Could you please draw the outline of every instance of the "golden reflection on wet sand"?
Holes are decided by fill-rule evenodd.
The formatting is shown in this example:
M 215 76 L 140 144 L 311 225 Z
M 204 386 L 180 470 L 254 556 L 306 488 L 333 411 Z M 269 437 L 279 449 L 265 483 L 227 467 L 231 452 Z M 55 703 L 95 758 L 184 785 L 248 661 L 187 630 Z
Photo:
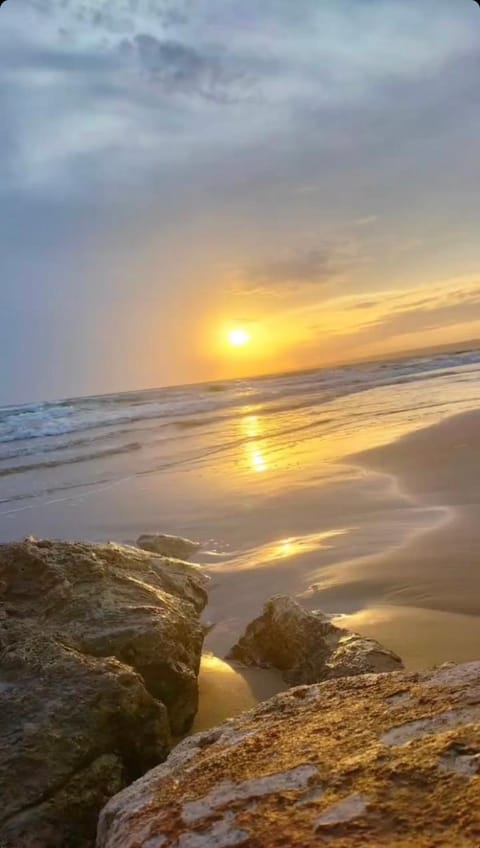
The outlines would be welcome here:
M 277 673 L 263 669 L 243 669 L 225 661 L 210 653 L 205 653 L 202 657 L 199 679 L 199 709 L 195 719 L 193 733 L 213 727 L 234 716 L 257 705 L 259 701 L 265 700 L 284 689 L 285 685 Z
M 245 570 L 260 568 L 271 563 L 296 557 L 318 550 L 328 550 L 335 546 L 329 542 L 351 532 L 353 528 L 341 528 L 277 540 L 255 548 L 230 559 L 225 563 L 213 567 L 211 571 L 225 570 L 237 572 Z
M 386 646 L 400 654 L 407 668 L 411 670 L 419 670 L 449 661 L 469 661 L 478 659 L 480 640 L 480 617 L 440 610 L 409 606 L 381 604 L 365 608 L 349 615 L 338 616 L 333 621 L 338 626 L 355 631 L 367 637 L 375 638 Z

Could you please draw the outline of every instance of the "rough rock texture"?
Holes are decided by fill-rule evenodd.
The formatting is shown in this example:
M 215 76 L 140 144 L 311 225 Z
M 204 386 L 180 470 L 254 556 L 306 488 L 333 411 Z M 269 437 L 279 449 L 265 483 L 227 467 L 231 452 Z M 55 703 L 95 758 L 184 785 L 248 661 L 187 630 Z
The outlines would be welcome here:
M 345 678 L 291 690 L 216 729 L 187 739 L 170 755 L 169 760 L 111 800 L 100 817 L 96 848 L 229 848 L 236 845 L 251 848 L 334 846 L 338 848 L 478 848 L 480 841 L 480 662 L 459 666 L 450 666 L 422 675 L 401 672 Z
M 307 612 L 290 596 L 276 596 L 265 604 L 263 614 L 249 625 L 244 635 L 230 653 L 229 657 L 244 664 L 278 669 L 286 682 L 294 685 L 315 683 L 334 678 L 373 672 L 377 673 L 398 670 L 403 667 L 399 657 L 375 641 L 335 626 L 321 612 Z
M 201 544 L 190 540 L 165 534 L 153 534 L 155 535 L 143 534 L 137 540 L 137 546 L 144 550 L 168 557 L 177 558 L 183 560 L 189 560 L 194 553 L 200 549 Z
M 205 579 L 195 566 L 150 555 L 132 548 L 30 540 L 0 547 L 0 848 L 73 848 L 93 844 L 98 811 L 111 795 L 164 759 L 171 746 L 171 736 L 183 732 L 194 717 L 197 704 L 197 676 L 204 633 L 198 616 L 206 601 Z

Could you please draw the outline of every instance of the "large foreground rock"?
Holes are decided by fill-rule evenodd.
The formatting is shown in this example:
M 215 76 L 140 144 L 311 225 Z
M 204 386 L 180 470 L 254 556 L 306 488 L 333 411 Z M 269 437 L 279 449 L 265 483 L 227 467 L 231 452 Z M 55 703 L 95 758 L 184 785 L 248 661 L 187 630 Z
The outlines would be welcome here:
M 4 848 L 79 848 L 93 843 L 98 811 L 112 794 L 167 757 L 172 738 L 188 729 L 197 709 L 197 678 L 203 640 L 199 614 L 206 602 L 205 579 L 196 567 L 115 545 L 74 544 L 33 540 L 0 547 L 0 845 Z
M 480 662 L 419 675 L 402 672 L 344 678 L 309 687 L 293 689 L 216 729 L 185 740 L 170 756 L 168 761 L 111 800 L 100 817 L 97 848 L 229 848 L 236 845 L 251 848 L 334 846 L 338 848 L 454 848 L 479 848 L 480 836 Z
M 322 612 L 307 612 L 291 596 L 276 596 L 265 604 L 263 614 L 249 625 L 244 635 L 230 652 L 229 658 L 250 666 L 258 666 L 278 669 L 287 683 L 295 685 L 315 683 L 334 678 L 374 672 L 387 672 L 402 669 L 402 661 L 398 656 L 375 641 L 335 626 Z

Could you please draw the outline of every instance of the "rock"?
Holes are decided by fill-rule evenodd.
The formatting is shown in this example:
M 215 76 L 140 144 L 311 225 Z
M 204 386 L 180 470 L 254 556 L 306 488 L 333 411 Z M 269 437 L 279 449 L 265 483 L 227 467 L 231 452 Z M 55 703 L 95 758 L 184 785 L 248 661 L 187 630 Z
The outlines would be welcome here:
M 196 567 L 116 545 L 92 545 L 30 540 L 0 547 L 0 848 L 82 848 L 93 844 L 98 812 L 111 795 L 167 757 L 173 737 L 182 733 L 190 726 L 197 708 L 197 679 L 203 640 L 199 614 L 206 602 L 206 579 Z
M 228 658 L 238 661 L 246 665 L 279 669 L 287 683 L 295 685 L 310 684 L 333 678 L 375 672 L 387 672 L 402 669 L 402 661 L 397 655 L 382 646 L 376 641 L 337 627 L 321 612 L 307 612 L 290 596 L 275 596 L 265 605 L 263 614 L 249 625 L 244 635 L 231 651 Z
M 112 799 L 100 816 L 96 848 L 269 848 L 275 846 L 310 848 L 327 845 L 349 848 L 400 846 L 404 848 L 428 848 L 446 846 L 477 848 L 480 843 L 480 807 L 478 801 L 480 777 L 480 666 L 480 662 L 420 674 L 400 672 L 342 678 L 320 684 L 292 689 L 214 730 L 189 738 L 174 750 L 167 761 Z
M 141 549 L 161 555 L 188 561 L 194 553 L 200 549 L 201 544 L 190 540 L 165 534 L 144 534 L 139 537 L 136 544 Z

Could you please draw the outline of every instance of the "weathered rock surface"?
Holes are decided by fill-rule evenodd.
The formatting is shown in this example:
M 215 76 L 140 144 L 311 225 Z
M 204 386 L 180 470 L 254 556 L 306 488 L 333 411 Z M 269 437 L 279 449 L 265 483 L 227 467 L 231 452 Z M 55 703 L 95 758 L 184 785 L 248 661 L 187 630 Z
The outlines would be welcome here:
M 238 661 L 246 665 L 278 669 L 287 683 L 294 685 L 311 684 L 334 678 L 367 673 L 378 673 L 398 670 L 403 667 L 400 658 L 377 642 L 333 625 L 327 617 L 319 612 L 307 612 L 291 596 L 275 596 L 265 604 L 263 614 L 249 625 L 244 635 L 231 651 L 228 658 Z
M 188 561 L 194 553 L 200 549 L 201 545 L 188 539 L 164 534 L 143 534 L 137 540 L 137 546 L 141 549 L 161 555 L 186 561 Z
M 206 602 L 205 579 L 195 566 L 119 546 L 29 540 L 22 543 L 0 546 L 0 845 L 4 848 L 82 848 L 93 843 L 98 811 L 111 795 L 164 759 L 171 747 L 171 736 L 183 733 L 194 717 L 197 705 L 197 677 L 204 635 L 198 616 Z
M 480 662 L 459 666 L 450 666 L 425 674 L 394 673 L 356 676 L 293 689 L 215 729 L 185 740 L 164 763 L 111 800 L 101 814 L 96 848 L 209 848 L 294 846 L 300 848 L 327 845 L 337 848 L 448 848 L 479 848 L 480 838 Z

